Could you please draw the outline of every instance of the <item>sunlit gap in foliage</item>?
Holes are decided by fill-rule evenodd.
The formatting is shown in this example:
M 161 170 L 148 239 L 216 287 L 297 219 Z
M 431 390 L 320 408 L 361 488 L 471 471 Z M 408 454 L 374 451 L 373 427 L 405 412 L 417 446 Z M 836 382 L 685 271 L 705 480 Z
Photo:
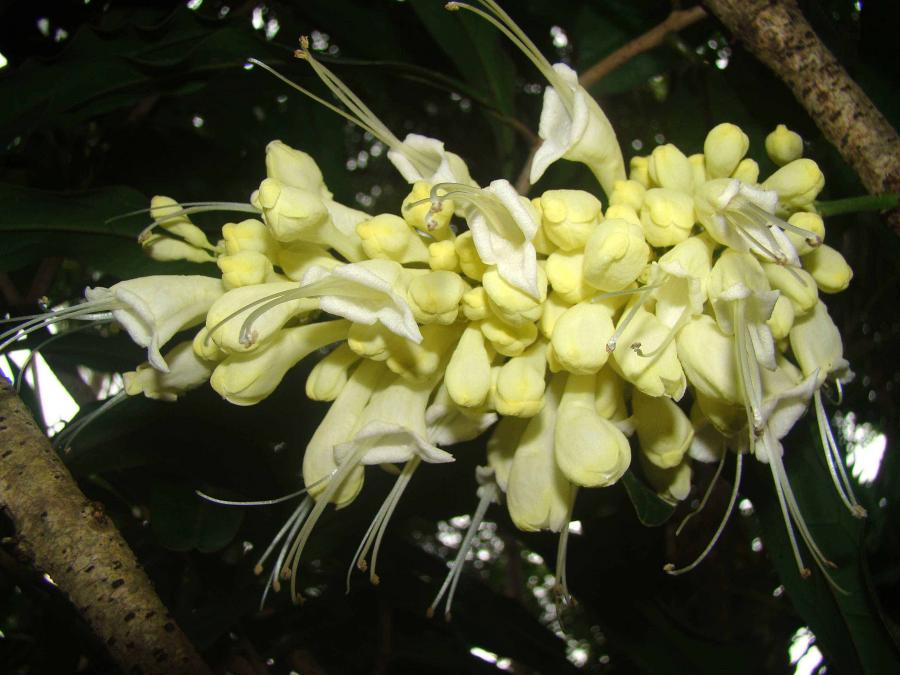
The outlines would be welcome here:
M 6 57 L 1 53 L 0 54 L 0 70 L 8 65 L 8 61 Z
M 843 414 L 836 414 L 835 419 L 836 425 L 840 429 L 846 445 L 846 462 L 853 476 L 859 484 L 864 485 L 874 482 L 878 475 L 886 448 L 887 442 L 886 436 L 878 431 L 869 423 L 858 424 L 854 412 Z
M 188 0 L 186 4 L 187 8 L 191 10 L 196 10 L 200 8 L 203 4 L 203 0 Z
M 48 435 L 54 435 L 78 413 L 79 406 L 61 383 L 43 357 L 38 354 L 31 361 L 30 366 L 26 364 L 30 350 L 16 350 L 7 353 L 0 357 L 0 370 L 11 382 L 15 382 L 14 373 L 26 365 L 25 381 L 36 395 L 40 403 L 42 415 L 47 426 Z
M 825 667 L 822 663 L 823 658 L 821 653 L 815 644 L 816 638 L 808 627 L 800 627 L 792 636 L 788 651 L 790 662 L 794 667 L 794 675 L 810 675 L 822 673 L 826 671 Z

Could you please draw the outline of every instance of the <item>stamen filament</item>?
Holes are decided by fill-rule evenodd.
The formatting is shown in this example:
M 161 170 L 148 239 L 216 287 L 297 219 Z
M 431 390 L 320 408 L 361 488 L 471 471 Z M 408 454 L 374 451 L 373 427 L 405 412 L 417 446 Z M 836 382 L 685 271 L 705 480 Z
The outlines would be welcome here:
M 675 532 L 675 536 L 679 536 L 681 532 L 689 520 L 701 512 L 705 507 L 720 477 L 723 470 L 727 453 L 723 441 L 721 455 L 714 475 L 710 482 L 698 507 L 684 517 Z
M 843 464 L 843 460 L 830 426 L 822 401 L 821 393 L 818 388 L 814 394 L 814 403 L 820 437 L 831 476 L 839 496 L 849 511 L 856 517 L 862 518 L 866 516 L 866 510 L 861 506 L 856 498 Z
M 560 533 L 557 550 L 555 580 L 555 589 L 557 593 L 558 602 L 567 605 L 571 600 L 571 596 L 568 589 L 566 564 L 567 550 L 569 535 L 569 523 L 571 522 L 575 501 L 578 491 L 578 486 L 573 486 L 572 488 L 564 525 Z M 560 614 L 558 605 L 557 610 L 557 615 Z
M 78 420 L 66 425 L 64 429 L 52 439 L 51 445 L 56 449 L 69 447 L 83 430 L 94 421 L 109 410 L 128 399 L 128 395 L 124 390 L 107 399 L 96 409 Z
M 681 575 L 692 570 L 705 560 L 719 539 L 725 527 L 731 516 L 738 496 L 742 472 L 742 453 L 736 454 L 736 462 L 734 482 L 727 508 L 715 532 L 707 545 L 704 549 L 694 561 L 688 565 L 680 568 L 675 568 L 670 562 L 664 566 L 664 571 L 673 576 Z M 724 463 L 724 461 L 720 463 L 720 470 Z M 693 513 L 699 512 L 702 506 Z M 682 525 L 686 522 L 687 517 Z
M 453 599 L 457 585 L 476 534 L 480 528 L 490 504 L 498 499 L 499 493 L 496 484 L 486 485 L 465 535 L 449 572 L 437 594 L 426 613 L 429 618 L 433 617 L 435 611 L 446 591 L 447 597 L 445 607 L 445 619 L 449 621 L 451 617 L 451 610 Z
M 634 289 L 640 296 L 627 313 L 620 321 L 615 331 L 606 343 L 606 351 L 610 353 L 614 352 L 617 346 L 618 340 L 627 328 L 627 327 L 644 305 L 646 301 L 646 294 L 654 287 L 646 286 L 640 289 Z

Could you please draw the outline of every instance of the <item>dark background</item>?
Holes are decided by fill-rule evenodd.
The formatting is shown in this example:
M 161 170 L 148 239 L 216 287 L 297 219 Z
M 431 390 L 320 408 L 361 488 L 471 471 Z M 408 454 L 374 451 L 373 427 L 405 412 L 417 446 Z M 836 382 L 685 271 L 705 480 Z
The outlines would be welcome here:
M 787 650 L 799 628 L 810 627 L 829 673 L 896 672 L 900 573 L 897 532 L 898 462 L 892 447 L 897 434 L 898 238 L 872 213 L 828 219 L 827 242 L 844 253 L 856 273 L 848 292 L 827 298 L 857 377 L 846 389 L 840 412 L 888 439 L 878 480 L 857 490 L 871 517 L 861 526 L 840 510 L 807 416 L 786 441 L 788 470 L 818 543 L 841 565 L 837 577 L 852 595 L 837 595 L 818 574 L 804 582 L 796 576 L 766 468 L 751 463 L 743 492 L 755 510 L 733 517 L 715 551 L 694 573 L 673 579 L 660 571 L 664 561 L 688 562 L 702 549 L 726 505 L 730 480 L 720 482 L 706 508 L 676 540 L 674 530 L 688 506 L 671 515 L 646 495 L 616 488 L 581 492 L 576 512 L 584 533 L 570 537 L 569 584 L 579 604 L 564 610 L 560 628 L 546 580 L 555 554 L 555 536 L 519 534 L 501 507 L 492 508 L 481 547 L 487 559 L 468 563 L 449 622 L 424 616 L 454 554 L 452 519 L 475 509 L 474 467 L 485 459 L 478 442 L 460 448 L 454 465 L 421 468 L 400 504 L 381 552 L 379 587 L 358 574 L 348 596 L 342 580 L 356 544 L 394 479 L 372 468 L 362 495 L 351 507 L 321 519 L 300 568 L 307 602 L 294 608 L 282 592 L 257 611 L 263 582 L 252 574 L 253 563 L 294 507 L 232 508 L 204 504 L 192 494 L 197 488 L 239 500 L 276 496 L 296 489 L 301 451 L 325 408 L 301 393 L 308 364 L 294 369 L 271 398 L 252 408 L 234 408 L 204 387 L 175 404 L 131 400 L 85 430 L 66 459 L 85 492 L 115 519 L 181 625 L 215 668 L 237 673 L 492 672 L 498 667 L 470 653 L 475 646 L 499 656 L 499 665 L 520 673 L 577 671 L 621 673 L 793 673 Z M 75 299 L 83 287 L 151 273 L 197 273 L 197 265 L 157 263 L 143 257 L 133 238 L 147 222 L 141 216 L 108 222 L 109 217 L 146 207 L 150 195 L 163 193 L 179 200 L 245 201 L 264 175 L 264 145 L 276 137 L 315 156 L 336 199 L 373 212 L 396 211 L 407 187 L 368 137 L 260 70 L 242 68 L 249 55 L 262 59 L 311 90 L 327 96 L 306 65 L 290 57 L 299 34 L 312 35 L 324 61 L 400 136 L 411 130 L 439 138 L 467 160 L 475 180 L 515 179 L 528 154 L 529 140 L 518 127 L 537 128 L 542 83 L 535 68 L 494 31 L 471 16 L 452 15 L 430 0 L 201 3 L 194 11 L 177 2 L 0 2 L 0 51 L 9 62 L 0 72 L 0 299 L 12 315 L 36 312 L 38 298 Z M 827 176 L 824 200 L 864 194 L 856 178 L 783 86 L 710 17 L 614 71 L 592 90 L 613 122 L 628 156 L 666 141 L 698 153 L 708 128 L 727 120 L 743 127 L 765 175 L 774 168 L 764 155 L 763 138 L 780 122 L 800 133 Z M 0 548 L 0 671 L 12 673 L 116 672 L 84 624 L 51 585 Z M 665 18 L 670 3 L 655 0 L 587 2 L 531 0 L 505 4 L 550 60 L 566 60 L 580 71 Z M 800 3 L 815 29 L 893 123 L 898 122 L 896 23 L 887 3 L 828 0 Z M 103 374 L 130 370 L 143 358 L 121 333 L 83 331 L 46 346 L 42 354 L 86 411 L 92 409 Z M 530 194 L 555 186 L 599 190 L 585 167 L 560 161 Z M 701 497 L 713 467 L 695 468 L 695 498 Z M 214 233 L 227 215 L 195 219 Z M 561 28 L 568 42 L 553 44 L 553 26 Z

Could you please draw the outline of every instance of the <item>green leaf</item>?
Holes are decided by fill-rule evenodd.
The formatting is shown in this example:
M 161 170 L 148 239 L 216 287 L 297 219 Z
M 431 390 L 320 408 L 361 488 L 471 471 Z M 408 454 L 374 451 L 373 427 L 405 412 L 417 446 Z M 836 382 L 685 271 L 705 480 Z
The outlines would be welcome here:
M 668 520 L 674 512 L 675 507 L 662 499 L 639 479 L 629 470 L 624 474 L 622 482 L 641 523 L 648 527 L 660 526 Z
M 152 527 L 162 546 L 173 551 L 186 551 L 194 549 L 204 552 L 214 552 L 226 546 L 238 532 L 243 518 L 243 510 L 236 507 L 220 506 L 209 502 L 196 495 L 194 487 L 183 483 L 160 482 L 153 486 L 150 501 L 151 521 Z

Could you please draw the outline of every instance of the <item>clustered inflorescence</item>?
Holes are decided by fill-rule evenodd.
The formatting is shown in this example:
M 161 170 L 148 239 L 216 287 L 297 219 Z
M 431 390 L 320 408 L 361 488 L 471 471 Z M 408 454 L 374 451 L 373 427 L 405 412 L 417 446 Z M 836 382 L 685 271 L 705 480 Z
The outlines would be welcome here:
M 504 502 L 519 529 L 562 532 L 557 574 L 564 586 L 564 541 L 578 489 L 608 487 L 623 478 L 635 452 L 644 476 L 665 500 L 685 500 L 691 487 L 691 461 L 724 463 L 728 449 L 735 453 L 735 488 L 721 525 L 699 560 L 673 574 L 695 566 L 712 546 L 734 506 L 745 453 L 768 465 L 800 571 L 808 574 L 795 532 L 824 573 L 831 564 L 809 532 L 785 471 L 781 440 L 811 404 L 817 415 L 825 456 L 841 499 L 856 516 L 865 515 L 854 497 L 824 411 L 821 388 L 851 377 L 839 334 L 819 294 L 842 291 L 853 274 L 839 252 L 824 243 L 824 225 L 813 204 L 825 181 L 816 163 L 802 157 L 802 139 L 781 125 L 766 138 L 766 152 L 780 168 L 762 181 L 757 163 L 747 156 L 749 138 L 733 123 L 712 128 L 700 153 L 688 156 L 669 143 L 631 161 L 628 174 L 610 122 L 567 65 L 551 65 L 500 7 L 486 0 L 479 7 L 450 3 L 490 21 L 524 51 L 547 79 L 531 182 L 558 158 L 581 162 L 593 171 L 609 200 L 605 209 L 596 195 L 580 190 L 551 190 L 529 200 L 502 178 L 481 186 L 472 179 L 464 161 L 436 140 L 412 134 L 401 141 L 303 44 L 298 52 L 344 105 L 342 109 L 302 90 L 386 143 L 390 160 L 412 187 L 398 212 L 373 215 L 336 203 L 312 157 L 275 140 L 266 148 L 266 176 L 247 204 L 183 204 L 158 196 L 150 204 L 154 223 L 140 238 L 147 253 L 159 260 L 215 261 L 222 276 L 154 276 L 85 291 L 86 303 L 35 319 L 5 334 L 6 344 L 55 320 L 85 318 L 115 320 L 148 352 L 148 362 L 125 376 L 126 394 L 171 400 L 208 381 L 223 398 L 236 405 L 255 405 L 273 392 L 287 371 L 309 355 L 319 359 L 306 381 L 306 396 L 332 405 L 303 452 L 303 480 L 307 494 L 261 558 L 258 572 L 277 550 L 269 581 L 275 589 L 288 578 L 295 598 L 298 560 L 320 514 L 330 502 L 340 509 L 353 501 L 363 486 L 366 465 L 402 463 L 398 479 L 360 545 L 354 562 L 376 579 L 374 558 L 394 508 L 419 464 L 454 461 L 445 447 L 489 433 L 485 465 L 477 470 L 479 504 L 455 565 L 431 609 L 454 586 L 467 549 L 490 503 Z M 188 217 L 202 210 L 245 210 L 250 218 L 225 224 L 215 245 Z M 160 350 L 178 333 L 199 323 L 199 333 L 163 354 Z

